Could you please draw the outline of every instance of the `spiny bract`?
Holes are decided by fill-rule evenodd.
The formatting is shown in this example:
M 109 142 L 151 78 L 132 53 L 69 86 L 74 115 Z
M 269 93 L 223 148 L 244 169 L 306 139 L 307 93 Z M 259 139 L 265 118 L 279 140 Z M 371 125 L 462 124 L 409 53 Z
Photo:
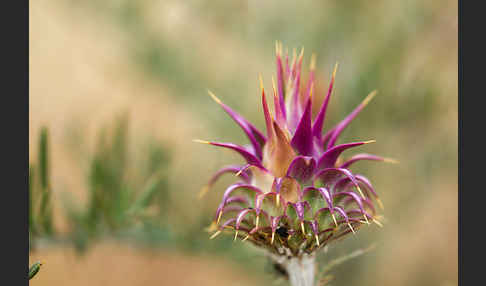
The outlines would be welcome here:
M 300 88 L 303 49 L 297 58 L 295 52 L 290 66 L 287 52 L 283 63 L 281 43 L 276 44 L 277 82 L 272 79 L 273 86 L 274 116 L 269 112 L 262 81 L 260 76 L 263 110 L 266 127 L 265 135 L 248 121 L 219 100 L 215 95 L 209 92 L 211 96 L 241 128 L 247 136 L 251 144 L 247 147 L 231 143 L 211 142 L 199 140 L 194 141 L 230 149 L 238 153 L 246 160 L 246 164 L 226 166 L 216 173 L 202 191 L 201 196 L 225 173 L 234 173 L 239 180 L 227 188 L 216 211 L 213 223 L 209 230 L 215 231 L 211 238 L 215 237 L 222 232 L 234 232 L 234 238 L 240 237 L 277 255 L 298 256 L 304 253 L 311 254 L 329 243 L 357 230 L 361 226 L 372 222 L 381 225 L 376 216 L 375 203 L 383 207 L 370 181 L 362 175 L 352 173 L 348 168 L 359 160 L 394 161 L 370 154 L 358 154 L 345 161 L 340 160 L 341 153 L 348 149 L 373 142 L 373 140 L 340 144 L 336 144 L 341 133 L 374 96 L 375 92 L 370 93 L 349 115 L 323 135 L 322 131 L 327 108 L 332 91 L 337 65 L 334 69 L 327 94 L 314 121 L 311 114 L 315 73 L 315 55 L 311 59 L 307 83 L 304 88 Z

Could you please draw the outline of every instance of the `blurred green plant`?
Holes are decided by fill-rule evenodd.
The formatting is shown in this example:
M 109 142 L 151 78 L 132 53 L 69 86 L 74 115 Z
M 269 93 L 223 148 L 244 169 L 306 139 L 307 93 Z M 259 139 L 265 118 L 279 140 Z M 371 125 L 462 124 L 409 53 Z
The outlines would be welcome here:
M 126 116 L 117 121 L 111 135 L 106 128 L 102 129 L 93 155 L 88 156 L 89 163 L 87 181 L 89 196 L 86 204 L 79 204 L 68 192 L 64 192 L 64 205 L 71 230 L 64 237 L 58 234 L 53 226 L 51 186 L 50 188 L 49 135 L 47 127 L 42 127 L 38 143 L 38 161 L 30 164 L 29 173 L 29 250 L 34 247 L 37 239 L 42 237 L 46 242 L 62 242 L 73 243 L 79 251 L 86 249 L 88 243 L 105 236 L 120 238 L 128 237 L 144 241 L 166 241 L 170 239 L 169 231 L 166 226 L 166 214 L 169 203 L 167 170 L 170 157 L 164 147 L 158 142 L 151 140 L 140 161 L 129 159 L 128 128 L 128 121 Z M 143 238 L 144 235 L 156 238 Z
M 79 250 L 85 249 L 87 242 L 104 235 L 119 236 L 132 233 L 131 228 L 140 228 L 145 229 L 153 227 L 164 228 L 164 219 L 169 198 L 167 184 L 167 165 L 169 160 L 168 153 L 161 147 L 152 143 L 148 149 L 148 156 L 143 162 L 144 167 L 140 168 L 128 158 L 128 118 L 124 117 L 117 122 L 110 139 L 105 128 L 101 131 L 94 155 L 90 159 L 87 182 L 89 193 L 89 197 L 86 207 L 82 208 L 70 201 L 67 203 L 68 217 L 71 224 L 72 238 Z
M 48 131 L 46 127 L 42 127 L 38 143 L 38 159 L 36 163 L 37 164 L 31 163 L 29 167 L 29 233 L 34 237 L 41 235 L 46 236 L 50 236 L 54 235 L 54 232 L 52 220 L 52 210 L 51 195 L 52 191 L 50 187 L 49 174 L 49 160 Z

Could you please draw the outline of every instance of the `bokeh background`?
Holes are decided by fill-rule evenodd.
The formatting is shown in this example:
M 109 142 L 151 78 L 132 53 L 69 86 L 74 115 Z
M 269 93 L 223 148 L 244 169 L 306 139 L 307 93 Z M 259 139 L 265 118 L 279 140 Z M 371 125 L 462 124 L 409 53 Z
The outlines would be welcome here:
M 257 76 L 261 72 L 267 90 L 275 73 L 274 45 L 278 39 L 289 49 L 305 47 L 304 65 L 308 66 L 311 53 L 317 53 L 317 97 L 322 99 L 335 63 L 340 62 L 326 126 L 331 126 L 354 108 L 371 90 L 378 89 L 378 95 L 345 131 L 341 140 L 375 139 L 378 143 L 367 145 L 363 151 L 395 158 L 401 162 L 397 165 L 363 162 L 354 168 L 372 180 L 385 205 L 385 228 L 369 227 L 331 247 L 325 257 L 321 257 L 321 265 L 359 249 L 374 246 L 373 250 L 333 268 L 331 285 L 457 285 L 457 222 L 457 60 L 457 1 L 346 1 L 315 1 L 87 0 L 30 1 L 30 48 L 29 155 L 31 167 L 31 238 L 30 261 L 43 261 L 41 271 L 31 281 L 32 285 L 285 285 L 262 255 L 249 245 L 223 236 L 210 240 L 206 231 L 224 188 L 233 179 L 225 176 L 205 198 L 198 199 L 197 194 L 213 172 L 223 165 L 241 159 L 233 154 L 190 141 L 195 138 L 246 143 L 246 138 L 234 123 L 207 95 L 207 88 L 262 129 L 264 123 L 260 105 Z

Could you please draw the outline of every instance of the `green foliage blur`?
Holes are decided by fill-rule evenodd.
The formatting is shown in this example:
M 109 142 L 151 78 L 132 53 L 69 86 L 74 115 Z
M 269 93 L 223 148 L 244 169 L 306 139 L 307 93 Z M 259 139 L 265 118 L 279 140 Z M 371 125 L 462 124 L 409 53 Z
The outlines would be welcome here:
M 38 142 L 38 157 L 37 164 L 30 164 L 29 169 L 29 233 L 33 236 L 42 235 L 50 237 L 54 234 L 52 219 L 51 192 L 49 180 L 48 142 L 48 132 L 47 128 L 42 128 Z
M 128 117 L 122 117 L 116 121 L 112 130 L 102 129 L 99 136 L 95 152 L 91 155 L 87 179 L 87 188 L 90 192 L 87 204 L 83 206 L 75 202 L 68 192 L 65 193 L 64 205 L 70 225 L 71 232 L 65 237 L 58 235 L 53 227 L 49 168 L 54 166 L 49 165 L 49 139 L 47 127 L 42 128 L 38 144 L 39 156 L 37 164 L 31 164 L 29 176 L 29 232 L 31 236 L 31 243 L 34 249 L 37 238 L 42 238 L 54 242 L 73 243 L 80 251 L 85 250 L 88 243 L 105 236 L 122 237 L 138 232 L 146 233 L 157 236 L 157 241 L 164 241 L 169 239 L 169 235 L 165 225 L 165 213 L 170 199 L 167 192 L 167 165 L 170 159 L 167 153 L 160 144 L 152 142 L 140 169 L 132 167 L 132 163 L 127 153 L 127 147 Z M 38 170 L 39 176 L 34 176 L 34 170 Z
M 95 152 L 92 157 L 87 178 L 89 194 L 88 205 L 84 208 L 80 208 L 70 202 L 68 207 L 69 217 L 74 231 L 73 238 L 78 248 L 84 249 L 86 242 L 102 235 L 111 235 L 118 236 L 132 229 L 138 229 L 144 232 L 149 228 L 154 227 L 161 228 L 163 239 L 166 239 L 165 228 L 163 219 L 168 203 L 166 170 L 169 159 L 167 153 L 160 146 L 154 145 L 149 151 L 144 162 L 144 168 L 138 169 L 134 168 L 127 153 L 127 145 L 128 119 L 125 117 L 118 120 L 112 131 L 111 137 L 108 136 L 106 128 L 101 130 Z

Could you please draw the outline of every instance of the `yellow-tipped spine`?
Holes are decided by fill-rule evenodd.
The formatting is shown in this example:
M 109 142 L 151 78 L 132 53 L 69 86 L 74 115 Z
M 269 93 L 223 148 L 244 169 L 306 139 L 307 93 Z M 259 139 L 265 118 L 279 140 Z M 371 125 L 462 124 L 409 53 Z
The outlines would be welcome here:
M 313 83 L 312 81 L 310 89 L 309 97 L 312 101 L 313 95 L 314 85 L 314 81 Z
M 334 80 L 337 72 L 338 66 L 338 62 L 336 62 L 333 70 L 332 77 Z
M 378 219 L 373 218 L 373 222 L 379 226 L 379 227 L 383 227 L 383 224 L 377 220 Z
M 259 80 L 260 88 L 261 92 L 264 92 L 264 86 L 262 76 L 263 75 L 259 74 Z
M 374 143 L 377 141 L 375 140 L 366 140 L 368 141 L 364 141 L 363 144 L 367 144 Z
M 209 90 L 207 90 L 208 94 L 210 95 L 213 100 L 219 104 L 222 104 L 222 101 L 220 99 L 216 97 L 216 95 Z
M 276 90 L 276 86 L 274 77 L 272 75 L 272 87 L 275 98 L 277 93 Z
M 383 162 L 394 164 L 398 164 L 401 163 L 397 160 L 392 158 L 385 158 L 384 157 Z
M 206 144 L 211 144 L 211 142 L 209 141 L 197 139 L 193 139 L 192 141 L 197 143 Z
M 365 199 L 366 198 L 360 187 L 357 185 L 356 187 L 361 197 Z
M 212 240 L 213 239 L 221 233 L 221 230 L 216 231 L 213 235 L 211 235 L 209 239 Z
M 314 52 L 311 56 L 310 67 L 309 65 L 310 70 L 313 70 L 311 71 L 315 70 L 316 64 L 316 55 Z
M 198 199 L 200 199 L 205 196 L 205 194 L 209 191 L 210 187 L 207 185 L 202 188 L 201 189 L 198 194 Z
M 348 226 L 351 230 L 353 234 L 356 234 L 354 229 L 350 223 L 348 221 L 347 225 L 348 223 Z
M 366 215 L 364 213 L 363 216 L 365 220 L 366 224 L 370 224 L 370 223 Z
M 380 209 L 384 210 L 384 205 L 381 200 L 377 197 L 375 198 L 377 203 L 380 208 Z
M 331 214 L 331 216 L 333 220 L 336 227 L 338 226 L 336 218 L 334 214 L 335 213 Z
M 219 210 L 217 221 L 216 223 L 219 224 L 220 221 L 223 213 L 222 209 L 220 212 Z
M 362 105 L 363 106 L 365 106 L 376 96 L 377 92 L 375 89 L 374 91 L 373 91 L 367 95 L 367 97 L 363 100 Z

